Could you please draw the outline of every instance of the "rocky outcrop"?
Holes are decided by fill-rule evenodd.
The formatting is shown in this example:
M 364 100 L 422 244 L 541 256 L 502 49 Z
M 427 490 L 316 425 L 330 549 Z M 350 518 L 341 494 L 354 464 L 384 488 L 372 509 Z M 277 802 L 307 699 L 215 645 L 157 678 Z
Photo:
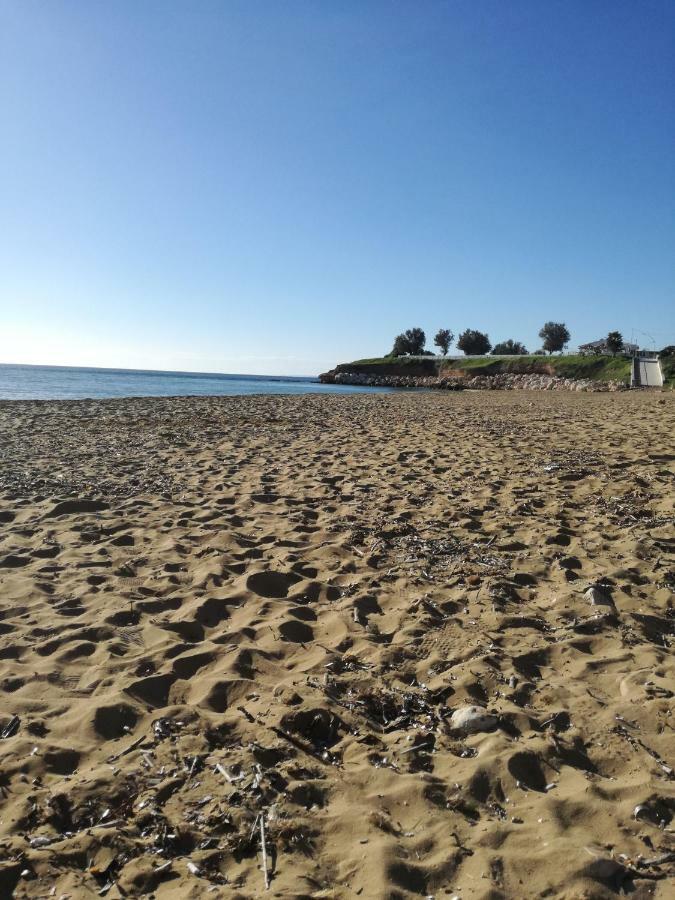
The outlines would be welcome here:
M 362 372 L 339 371 L 335 370 L 319 375 L 321 383 L 381 387 L 402 388 L 428 388 L 450 390 L 463 390 L 466 380 L 458 378 L 440 378 L 436 376 L 423 376 L 384 374 L 374 374 Z
M 477 390 L 492 390 L 496 389 L 509 390 L 517 389 L 534 390 L 558 390 L 604 392 L 613 392 L 627 389 L 627 385 L 619 381 L 598 381 L 590 379 L 573 379 L 536 373 L 524 374 L 515 374 L 503 373 L 489 376 L 480 375 L 468 378 L 465 384 L 465 388 Z
M 423 376 L 383 374 L 368 372 L 345 371 L 341 369 L 331 371 L 318 376 L 321 383 L 398 388 L 422 388 L 444 390 L 558 390 L 594 392 L 613 392 L 627 389 L 627 385 L 618 381 L 596 381 L 589 379 L 570 379 L 539 373 L 515 374 L 505 373 L 490 375 L 477 375 L 464 377 L 452 376 Z

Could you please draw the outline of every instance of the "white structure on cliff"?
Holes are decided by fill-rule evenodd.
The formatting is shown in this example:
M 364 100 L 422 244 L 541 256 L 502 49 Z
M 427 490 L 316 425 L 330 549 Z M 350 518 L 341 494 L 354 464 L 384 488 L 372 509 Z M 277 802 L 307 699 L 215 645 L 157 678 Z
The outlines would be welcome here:
M 579 345 L 579 353 L 583 355 L 613 355 L 613 351 L 607 346 L 607 338 L 589 342 L 585 344 Z M 635 354 L 639 349 L 637 344 L 624 342 L 621 352 L 630 355 Z

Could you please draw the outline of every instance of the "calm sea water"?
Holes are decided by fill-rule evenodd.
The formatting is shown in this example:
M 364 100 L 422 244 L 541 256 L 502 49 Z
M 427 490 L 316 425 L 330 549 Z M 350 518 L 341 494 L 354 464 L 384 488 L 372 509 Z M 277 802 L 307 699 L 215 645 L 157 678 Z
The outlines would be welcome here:
M 387 389 L 320 384 L 316 379 L 249 375 L 170 372 L 138 370 L 12 365 L 0 364 L 0 399 L 73 399 L 154 396 L 339 393 L 383 391 Z

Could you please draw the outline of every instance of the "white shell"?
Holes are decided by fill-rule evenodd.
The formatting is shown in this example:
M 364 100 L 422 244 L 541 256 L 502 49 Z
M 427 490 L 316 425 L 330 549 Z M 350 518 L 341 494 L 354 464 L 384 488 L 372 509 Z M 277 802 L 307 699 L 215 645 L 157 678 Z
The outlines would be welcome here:
M 484 708 L 479 706 L 464 706 L 455 710 L 450 719 L 450 725 L 452 729 L 468 734 L 493 730 L 497 725 L 497 717 L 489 712 Z

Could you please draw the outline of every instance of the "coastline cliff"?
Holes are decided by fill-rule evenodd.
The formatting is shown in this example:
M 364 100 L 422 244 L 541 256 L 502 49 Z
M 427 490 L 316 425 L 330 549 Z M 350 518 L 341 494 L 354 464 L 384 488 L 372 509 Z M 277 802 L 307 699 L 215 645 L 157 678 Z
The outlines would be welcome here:
M 321 383 L 396 388 L 418 388 L 442 390 L 536 390 L 619 391 L 629 388 L 630 378 L 628 361 L 621 359 L 588 359 L 584 357 L 525 357 L 470 357 L 454 359 L 390 357 L 341 364 L 319 376 Z

